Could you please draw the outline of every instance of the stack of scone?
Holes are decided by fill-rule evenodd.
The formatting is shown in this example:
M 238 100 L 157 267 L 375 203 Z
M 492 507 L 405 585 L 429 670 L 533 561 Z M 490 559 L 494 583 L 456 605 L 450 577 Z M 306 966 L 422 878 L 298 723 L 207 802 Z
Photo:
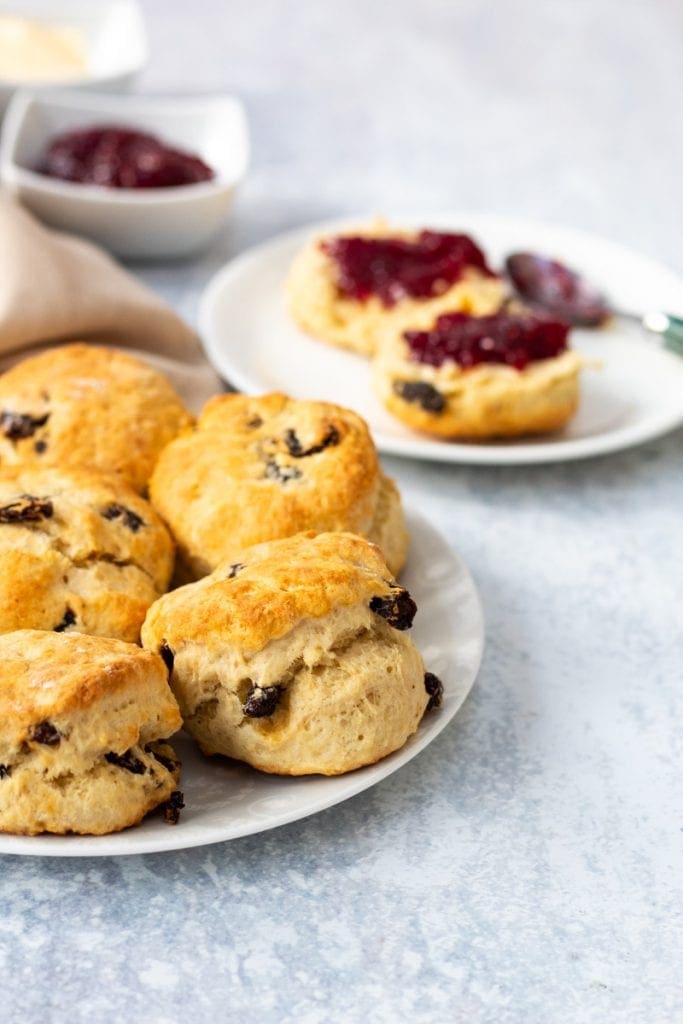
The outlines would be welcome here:
M 417 728 L 424 712 L 441 700 L 441 684 L 424 667 L 420 654 L 406 635 L 415 613 L 415 603 L 395 579 L 406 559 L 408 537 L 398 490 L 382 471 L 366 425 L 357 415 L 331 404 L 295 401 L 277 393 L 259 398 L 216 396 L 195 422 L 165 377 L 123 353 L 78 343 L 54 349 L 16 365 L 0 383 L 0 831 L 102 834 L 132 825 L 158 806 L 173 823 L 183 805 L 177 756 L 166 741 L 183 723 L 206 754 L 224 754 L 267 772 L 338 774 L 375 761 L 400 747 Z M 193 581 L 169 593 L 178 548 L 176 581 Z
M 364 229 L 315 239 L 295 259 L 287 283 L 289 307 L 294 320 L 311 336 L 373 358 L 376 392 L 387 409 L 411 428 L 441 438 L 485 439 L 543 433 L 563 426 L 576 411 L 581 358 L 568 348 L 568 325 L 511 303 L 503 280 L 489 268 L 481 248 L 467 235 L 427 230 L 409 232 L 393 229 L 381 222 Z
M 382 471 L 367 426 L 356 414 L 329 403 L 296 401 L 278 393 L 255 398 L 239 395 L 221 395 L 208 402 L 193 431 L 180 436 L 163 450 L 150 483 L 150 496 L 178 542 L 179 578 L 193 581 L 163 597 L 150 608 L 143 629 L 143 643 L 166 659 L 186 727 L 206 753 L 227 755 L 264 771 L 295 775 L 310 773 L 337 774 L 370 763 L 400 747 L 417 727 L 427 705 L 440 701 L 439 683 L 425 672 L 420 654 L 403 632 L 411 626 L 416 605 L 395 579 L 406 559 L 408 537 L 398 490 Z
M 146 610 L 167 588 L 173 571 L 174 543 L 159 515 L 141 494 L 163 446 L 192 423 L 192 418 L 164 376 L 125 354 L 81 344 L 60 347 L 19 363 L 0 380 L 0 831 L 102 834 L 136 824 L 153 808 L 163 807 L 168 821 L 176 821 L 183 801 L 178 785 L 180 764 L 166 740 L 182 723 L 163 659 L 137 647 Z

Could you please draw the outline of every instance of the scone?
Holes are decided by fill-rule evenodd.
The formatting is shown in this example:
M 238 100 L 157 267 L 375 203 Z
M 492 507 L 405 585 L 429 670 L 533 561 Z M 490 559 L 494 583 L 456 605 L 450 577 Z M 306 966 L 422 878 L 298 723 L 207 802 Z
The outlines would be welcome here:
M 399 494 L 393 482 L 383 475 L 366 423 L 354 413 L 328 403 L 293 400 L 277 393 L 259 397 L 224 395 L 211 399 L 201 414 L 195 432 L 176 439 L 162 453 L 150 483 L 150 498 L 170 527 L 178 544 L 179 578 L 186 580 L 204 576 L 242 547 L 295 534 L 308 528 L 317 531 L 346 530 L 362 534 L 379 545 L 394 575 L 405 562 L 408 540 Z
M 170 745 L 162 742 L 181 726 L 180 712 L 168 686 L 166 666 L 158 656 L 121 641 L 80 635 L 24 630 L 0 636 L 0 832 L 105 834 L 136 824 L 152 809 L 167 803 L 167 819 L 174 820 L 183 801 L 177 787 L 180 765 Z
M 163 596 L 150 610 L 142 631 L 143 645 L 162 654 L 171 670 L 170 684 L 178 699 L 185 725 L 206 754 L 224 754 L 266 772 L 293 775 L 312 773 L 335 775 L 375 762 L 403 745 L 417 728 L 428 705 L 440 702 L 440 684 L 425 671 L 420 653 L 404 632 L 411 624 L 416 608 L 408 592 L 394 582 L 376 546 L 350 533 L 307 533 L 243 550 L 233 564 L 225 564 L 208 577 Z
M 173 569 L 174 553 L 170 535 L 154 509 L 125 482 L 84 469 L 0 467 L 0 633 L 27 628 L 66 632 L 74 631 L 137 642 L 148 606 L 167 589 Z
M 57 347 L 22 361 L 0 377 L 0 465 L 81 466 L 116 474 L 128 480 L 136 490 L 143 492 L 161 448 L 192 423 L 192 418 L 166 378 L 142 361 L 117 351 L 84 344 L 71 344 Z
M 494 312 L 502 303 L 505 293 L 503 281 L 488 268 L 483 253 L 472 239 L 465 235 L 426 230 L 409 232 L 391 228 L 381 221 L 363 229 L 338 236 L 316 238 L 298 255 L 291 268 L 286 287 L 289 310 L 293 318 L 302 329 L 316 338 L 370 357 L 375 352 L 379 337 L 385 330 L 408 324 L 417 325 L 428 324 L 444 310 L 459 310 L 479 315 Z
M 579 396 L 579 373 L 583 364 L 579 355 L 567 348 L 568 328 L 564 323 L 524 312 L 477 318 L 458 313 L 443 314 L 429 329 L 387 333 L 381 343 L 374 367 L 376 390 L 387 409 L 410 427 L 436 437 L 478 439 L 537 434 L 558 429 L 576 412 Z

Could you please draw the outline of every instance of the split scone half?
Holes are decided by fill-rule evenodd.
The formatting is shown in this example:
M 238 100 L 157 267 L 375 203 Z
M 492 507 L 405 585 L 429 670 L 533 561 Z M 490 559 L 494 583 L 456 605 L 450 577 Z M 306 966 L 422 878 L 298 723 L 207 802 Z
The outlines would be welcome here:
M 171 669 L 170 684 L 178 699 L 186 727 L 206 754 L 224 754 L 266 772 L 293 775 L 312 773 L 334 776 L 375 762 L 402 746 L 417 728 L 427 707 L 440 702 L 440 683 L 425 670 L 420 653 L 404 631 L 410 627 L 416 608 L 408 592 L 395 583 L 376 546 L 350 533 L 307 533 L 245 549 L 233 564 L 224 564 L 208 577 L 165 595 L 150 608 L 142 633 L 144 646 L 163 655 Z
M 82 466 L 123 477 L 138 491 L 144 490 L 160 451 L 173 438 L 192 424 L 192 418 L 166 377 L 142 361 L 119 351 L 78 343 L 55 347 L 22 361 L 0 377 L 0 465 Z
M 159 656 L 120 641 L 81 635 L 22 630 L 0 636 L 0 831 L 26 834 L 57 833 L 102 834 L 117 831 L 139 822 L 148 812 L 164 803 L 168 819 L 173 821 L 183 801 L 177 787 L 180 765 L 171 747 L 163 741 L 181 726 L 179 710 L 167 683 L 167 668 Z
M 168 587 L 173 569 L 174 547 L 168 531 L 151 505 L 119 478 L 102 476 L 87 469 L 70 469 L 0 466 L 0 634 L 26 628 L 65 632 L 79 632 L 137 642 L 147 609 Z
M 295 400 L 278 393 L 258 397 L 223 395 L 210 399 L 200 416 L 195 431 L 178 438 L 163 451 L 150 482 L 150 498 L 170 528 L 178 546 L 179 579 L 201 578 L 245 546 L 285 537 L 310 529 L 320 532 L 339 530 L 360 533 L 379 545 L 392 572 L 397 575 L 405 561 L 409 537 L 396 484 L 383 474 L 367 425 L 357 414 L 330 403 Z
M 410 428 L 441 438 L 477 440 L 539 434 L 559 429 L 575 414 L 579 399 L 579 376 L 584 360 L 567 346 L 567 325 L 526 314 L 501 314 L 478 318 L 448 313 L 438 318 L 432 328 L 389 332 L 382 339 L 374 365 L 375 390 L 387 409 Z
M 369 356 L 374 355 L 379 338 L 384 331 L 406 324 L 419 325 L 430 322 L 444 310 L 460 310 L 477 316 L 497 311 L 505 297 L 506 288 L 501 278 L 490 272 L 481 250 L 469 236 L 428 230 L 410 231 L 393 228 L 382 221 L 336 236 L 316 237 L 296 256 L 285 286 L 290 315 L 305 332 L 320 340 Z

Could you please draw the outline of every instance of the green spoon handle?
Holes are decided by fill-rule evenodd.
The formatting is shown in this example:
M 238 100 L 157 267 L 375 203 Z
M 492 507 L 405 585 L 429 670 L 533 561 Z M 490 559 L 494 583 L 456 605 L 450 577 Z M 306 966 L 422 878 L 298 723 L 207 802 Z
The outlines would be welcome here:
M 665 347 L 678 354 L 683 355 L 683 318 L 660 312 L 646 314 L 643 318 L 643 325 L 648 329 L 658 334 L 663 338 Z

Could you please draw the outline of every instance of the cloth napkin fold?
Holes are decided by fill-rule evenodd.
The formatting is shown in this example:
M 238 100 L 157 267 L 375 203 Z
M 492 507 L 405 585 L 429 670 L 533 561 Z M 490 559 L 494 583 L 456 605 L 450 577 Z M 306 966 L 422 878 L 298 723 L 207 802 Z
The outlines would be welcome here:
M 196 412 L 211 395 L 223 390 L 220 380 L 207 362 L 196 334 L 181 318 L 98 247 L 79 238 L 45 228 L 6 192 L 0 189 L 0 371 L 55 342 L 82 341 L 108 345 L 141 357 L 168 375 L 188 406 Z

